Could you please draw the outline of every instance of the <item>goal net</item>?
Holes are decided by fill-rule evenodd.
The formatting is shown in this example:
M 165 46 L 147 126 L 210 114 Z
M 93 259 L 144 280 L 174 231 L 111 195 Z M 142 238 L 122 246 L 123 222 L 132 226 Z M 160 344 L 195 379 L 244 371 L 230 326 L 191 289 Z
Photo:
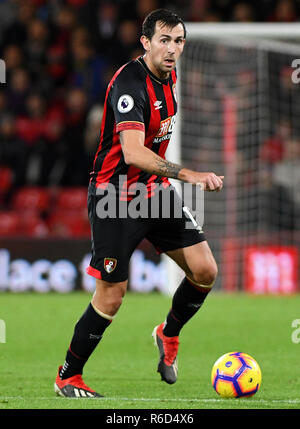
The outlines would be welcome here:
M 179 115 L 173 155 L 183 165 L 196 171 L 212 171 L 225 177 L 223 190 L 219 193 L 205 193 L 203 228 L 219 266 L 219 274 L 216 287 L 230 291 L 243 290 L 256 293 L 289 293 L 297 291 L 298 251 L 300 239 L 300 74 L 297 70 L 300 64 L 299 28 L 292 25 L 252 24 L 240 26 L 236 24 L 189 24 L 187 28 L 187 42 L 178 68 L 179 82 L 177 90 L 179 99 Z

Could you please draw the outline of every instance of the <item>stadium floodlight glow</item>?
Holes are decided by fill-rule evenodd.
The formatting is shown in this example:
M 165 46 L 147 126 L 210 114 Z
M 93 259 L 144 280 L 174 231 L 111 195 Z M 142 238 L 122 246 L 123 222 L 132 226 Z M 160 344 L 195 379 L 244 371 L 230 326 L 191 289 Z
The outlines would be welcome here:
M 275 136 L 278 128 L 282 127 L 282 132 L 288 132 L 285 121 L 291 121 L 292 127 L 297 128 L 300 108 L 300 98 L 296 91 L 300 84 L 300 23 L 186 23 L 187 39 L 183 53 L 177 64 L 177 81 L 178 111 L 176 125 L 165 157 L 171 161 L 199 171 L 212 171 L 225 176 L 223 190 L 219 193 L 205 193 L 204 231 L 219 266 L 219 273 L 215 288 L 224 287 L 228 290 L 237 290 L 242 284 L 243 246 L 268 244 L 272 235 L 267 232 L 272 221 L 275 226 L 277 219 L 283 232 L 278 241 L 283 240 L 281 244 L 299 246 L 299 236 L 292 230 L 293 214 L 282 200 L 288 196 L 300 202 L 299 189 L 290 187 L 290 192 L 273 196 L 268 193 L 268 181 L 274 172 L 270 172 L 263 163 L 261 153 L 263 144 Z M 184 274 L 168 257 L 163 255 L 173 293 Z M 280 171 L 276 171 L 278 183 L 285 185 L 286 176 Z M 179 181 L 171 180 L 180 194 L 181 186 Z M 291 138 L 297 138 L 297 133 L 292 131 Z M 269 210 L 272 204 L 278 209 Z M 265 183 L 265 188 L 259 186 Z

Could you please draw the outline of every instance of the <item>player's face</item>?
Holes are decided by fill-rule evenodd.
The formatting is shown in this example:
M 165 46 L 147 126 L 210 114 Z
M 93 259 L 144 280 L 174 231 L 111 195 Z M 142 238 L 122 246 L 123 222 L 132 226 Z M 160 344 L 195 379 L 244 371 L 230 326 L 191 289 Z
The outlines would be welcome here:
M 180 56 L 183 50 L 185 42 L 184 35 L 184 30 L 182 24 L 178 24 L 176 27 L 170 28 L 158 22 L 156 26 L 155 32 L 151 40 L 148 39 L 144 36 L 142 36 L 141 41 L 145 50 L 146 50 L 145 61 L 150 70 L 156 75 L 161 78 L 167 78 L 170 72 L 175 68 L 176 62 Z

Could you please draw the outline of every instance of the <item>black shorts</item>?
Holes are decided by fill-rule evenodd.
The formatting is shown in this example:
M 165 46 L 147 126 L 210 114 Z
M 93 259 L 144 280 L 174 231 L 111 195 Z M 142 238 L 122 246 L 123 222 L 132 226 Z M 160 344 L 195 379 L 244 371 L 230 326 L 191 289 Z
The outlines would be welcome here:
M 87 269 L 87 273 L 98 279 L 102 279 L 109 282 L 118 282 L 128 280 L 129 263 L 132 254 L 139 244 L 145 238 L 151 242 L 159 253 L 186 247 L 200 242 L 206 239 L 201 227 L 197 226 L 195 221 L 191 222 L 190 214 L 183 210 L 183 204 L 174 187 L 166 188 L 169 190 L 160 190 L 158 194 L 151 198 L 154 203 L 153 207 L 157 207 L 165 197 L 170 197 L 165 193 L 171 191 L 173 202 L 170 211 L 167 216 L 161 210 L 153 216 L 150 209 L 149 216 L 135 218 L 118 216 L 119 209 L 117 209 L 117 217 L 107 217 L 99 216 L 99 207 L 98 203 L 103 204 L 102 196 L 96 195 L 96 191 L 94 187 L 90 185 L 88 195 L 88 211 L 91 228 L 92 252 L 92 256 L 89 267 Z M 129 202 L 127 201 L 120 204 L 128 206 Z M 180 211 L 181 216 L 177 216 Z

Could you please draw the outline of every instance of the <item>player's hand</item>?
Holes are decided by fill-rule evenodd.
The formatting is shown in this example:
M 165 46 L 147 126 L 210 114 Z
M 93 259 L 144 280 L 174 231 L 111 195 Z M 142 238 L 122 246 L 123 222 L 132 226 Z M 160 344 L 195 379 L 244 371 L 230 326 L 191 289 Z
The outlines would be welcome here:
M 224 176 L 219 176 L 212 172 L 208 173 L 197 173 L 199 174 L 203 174 L 204 176 L 203 180 L 201 180 L 195 184 L 202 186 L 203 186 L 205 191 L 212 192 L 214 191 L 219 192 L 223 187 L 223 182 Z
M 205 173 L 196 172 L 189 170 L 187 170 L 183 173 L 185 173 L 185 180 L 186 182 L 201 186 L 206 191 L 211 192 L 215 191 L 218 192 L 222 189 L 224 176 L 219 176 L 212 172 L 203 172 Z

